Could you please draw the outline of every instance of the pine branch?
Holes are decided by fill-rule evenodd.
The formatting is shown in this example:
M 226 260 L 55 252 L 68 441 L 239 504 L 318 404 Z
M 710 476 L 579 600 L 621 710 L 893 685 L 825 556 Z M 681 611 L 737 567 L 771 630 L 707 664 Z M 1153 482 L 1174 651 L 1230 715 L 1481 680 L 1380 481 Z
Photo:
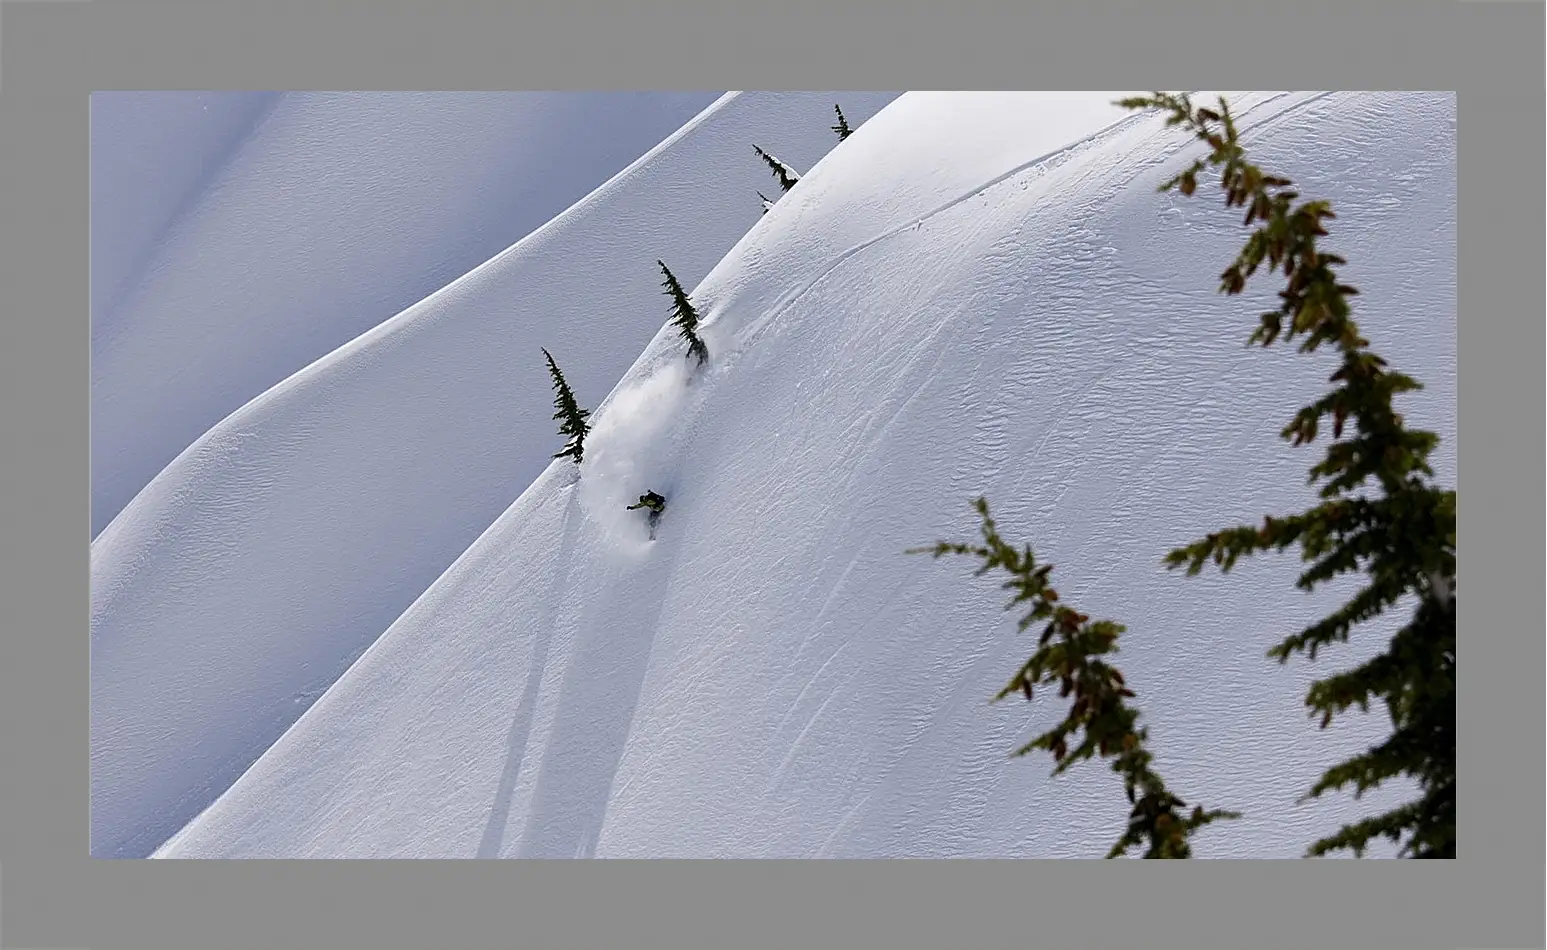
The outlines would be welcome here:
M 1454 856 L 1456 493 L 1433 486 L 1429 456 L 1440 441 L 1434 433 L 1407 428 L 1392 404 L 1394 396 L 1422 388 L 1414 378 L 1389 370 L 1386 361 L 1371 351 L 1351 314 L 1356 289 L 1339 282 L 1336 269 L 1347 261 L 1317 246 L 1334 214 L 1327 201 L 1301 201 L 1290 180 L 1269 175 L 1248 161 L 1227 102 L 1221 99 L 1217 109 L 1195 107 L 1186 95 L 1155 94 L 1120 101 L 1129 109 L 1157 109 L 1212 149 L 1159 189 L 1191 196 L 1204 169 L 1218 168 L 1226 206 L 1246 208 L 1243 225 L 1258 225 L 1220 279 L 1220 291 L 1235 296 L 1264 264 L 1287 278 L 1278 310 L 1262 314 L 1247 343 L 1265 346 L 1299 337 L 1302 353 L 1333 345 L 1342 357 L 1330 393 L 1299 411 L 1280 434 L 1294 445 L 1310 444 L 1328 419 L 1333 437 L 1323 460 L 1310 468 L 1310 483 L 1320 482 L 1321 504 L 1299 515 L 1217 532 L 1168 554 L 1164 563 L 1194 575 L 1209 561 L 1227 573 L 1240 557 L 1299 544 L 1308 567 L 1297 583 L 1306 590 L 1342 574 L 1364 572 L 1371 582 L 1339 610 L 1276 646 L 1269 655 L 1282 661 L 1301 651 L 1314 661 L 1319 647 L 1349 638 L 1352 629 L 1389 609 L 1410 592 L 1420 597 L 1413 621 L 1393 638 L 1388 651 L 1355 671 L 1313 683 L 1305 702 L 1324 727 L 1353 704 L 1365 710 L 1374 698 L 1386 703 L 1396 730 L 1389 741 L 1327 771 L 1311 795 L 1353 783 L 1359 793 L 1399 774 L 1417 778 L 1424 792 L 1418 802 L 1351 826 L 1311 846 L 1312 856 L 1347 849 L 1360 856 L 1373 836 L 1408 837 L 1403 854 Z M 1381 493 L 1374 499 L 1350 494 L 1368 483 Z
M 1014 594 L 1006 609 L 1030 605 L 1017 624 L 1021 633 L 1039 621 L 1045 621 L 1036 651 L 994 699 L 998 701 L 1018 692 L 1031 702 L 1037 688 L 1058 686 L 1060 698 L 1073 698 L 1065 720 L 1016 750 L 1017 757 L 1038 749 L 1048 751 L 1055 760 L 1054 776 L 1061 774 L 1074 764 L 1096 756 L 1112 759 L 1111 769 L 1123 777 L 1126 794 L 1133 807 L 1124 833 L 1106 856 L 1111 859 L 1143 846 L 1145 858 L 1191 858 L 1190 837 L 1196 830 L 1215 821 L 1239 817 L 1239 813 L 1195 807 L 1188 813 L 1186 803 L 1171 793 L 1151 765 L 1147 728 L 1138 726 L 1139 712 L 1125 702 L 1135 696 L 1120 671 L 1100 657 L 1117 652 L 1116 640 L 1126 628 L 1110 621 L 1091 622 L 1089 617 L 1060 602 L 1058 593 L 1047 583 L 1053 565 L 1038 563 L 1029 545 L 1018 550 L 1003 540 L 991 516 L 986 499 L 978 498 L 974 505 L 982 520 L 981 545 L 941 542 L 931 547 L 911 549 L 908 553 L 973 555 L 982 561 L 976 576 L 999 568 L 1010 576 L 1001 586 Z

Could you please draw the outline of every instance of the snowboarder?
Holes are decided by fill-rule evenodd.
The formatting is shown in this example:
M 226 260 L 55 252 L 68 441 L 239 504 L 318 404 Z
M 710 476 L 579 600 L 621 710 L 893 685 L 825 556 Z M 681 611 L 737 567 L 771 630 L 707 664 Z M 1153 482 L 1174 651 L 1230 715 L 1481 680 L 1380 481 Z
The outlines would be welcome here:
M 664 510 L 665 504 L 665 498 L 652 490 L 640 496 L 638 503 L 628 506 L 628 511 L 640 508 L 650 508 L 652 512 L 658 514 Z
M 646 508 L 650 509 L 649 522 L 649 536 L 653 540 L 655 536 L 656 525 L 665 507 L 665 498 L 652 490 L 640 496 L 638 503 L 627 506 L 627 510 Z

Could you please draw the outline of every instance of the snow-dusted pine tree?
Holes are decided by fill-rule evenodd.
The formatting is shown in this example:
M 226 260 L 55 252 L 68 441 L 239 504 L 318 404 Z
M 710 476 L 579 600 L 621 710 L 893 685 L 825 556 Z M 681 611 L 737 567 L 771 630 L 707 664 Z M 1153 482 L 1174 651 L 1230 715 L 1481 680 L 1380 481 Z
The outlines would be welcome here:
M 770 168 L 779 182 L 784 192 L 788 192 L 798 183 L 800 176 L 790 167 L 758 146 L 754 145 L 754 151 Z

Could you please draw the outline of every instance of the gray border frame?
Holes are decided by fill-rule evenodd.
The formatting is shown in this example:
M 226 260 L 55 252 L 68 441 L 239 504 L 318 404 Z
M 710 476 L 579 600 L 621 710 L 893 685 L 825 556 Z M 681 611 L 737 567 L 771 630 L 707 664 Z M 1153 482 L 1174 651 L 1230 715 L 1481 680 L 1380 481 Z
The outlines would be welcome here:
M 900 3 L 895 0 L 782 0 L 731 14 L 724 0 L 665 10 L 623 0 L 524 7 L 464 0 L 111 2 L 6 4 L 0 88 L 0 286 L 5 292 L 0 344 L 5 564 L 0 573 L 0 861 L 4 861 L 4 939 L 6 947 L 596 947 L 1019 946 L 1281 946 L 1526 947 L 1543 945 L 1542 674 L 1542 525 L 1543 314 L 1543 5 L 1445 0 L 1308 0 L 1289 6 L 1252 0 L 1091 0 L 1058 6 Z M 1458 91 L 1462 207 L 1459 219 L 1462 380 L 1468 503 L 1461 528 L 1469 559 L 1467 616 L 1492 645 L 1470 652 L 1462 697 L 1463 837 L 1459 862 L 1186 862 L 765 862 L 107 862 L 87 858 L 87 92 L 115 88 L 455 89 L 532 88 L 1191 88 L 1420 88 Z

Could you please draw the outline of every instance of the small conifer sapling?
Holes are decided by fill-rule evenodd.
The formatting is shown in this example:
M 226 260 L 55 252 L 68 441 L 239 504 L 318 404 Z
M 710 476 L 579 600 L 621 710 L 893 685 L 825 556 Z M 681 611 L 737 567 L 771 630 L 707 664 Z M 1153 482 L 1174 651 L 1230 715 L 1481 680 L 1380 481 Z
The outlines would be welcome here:
M 543 352 L 546 359 L 555 392 L 555 413 L 552 418 L 561 421 L 560 434 L 570 437 L 564 449 L 554 455 L 554 459 L 572 457 L 578 466 L 583 461 L 583 443 L 590 430 L 587 420 L 590 411 L 580 407 L 561 371 L 549 352 L 544 347 Z
M 848 124 L 840 106 L 836 103 L 834 108 L 837 115 L 838 123 L 830 128 L 839 136 L 840 141 L 844 140 L 852 134 L 852 130 Z
M 800 176 L 789 166 L 754 144 L 754 151 L 769 167 L 777 179 L 783 191 L 787 193 L 799 182 Z
M 676 327 L 687 344 L 689 357 L 696 356 L 700 365 L 709 357 L 707 347 L 698 334 L 699 316 L 680 283 L 663 261 L 657 261 L 664 276 L 663 285 L 665 292 L 673 301 L 672 316 L 672 324 Z

